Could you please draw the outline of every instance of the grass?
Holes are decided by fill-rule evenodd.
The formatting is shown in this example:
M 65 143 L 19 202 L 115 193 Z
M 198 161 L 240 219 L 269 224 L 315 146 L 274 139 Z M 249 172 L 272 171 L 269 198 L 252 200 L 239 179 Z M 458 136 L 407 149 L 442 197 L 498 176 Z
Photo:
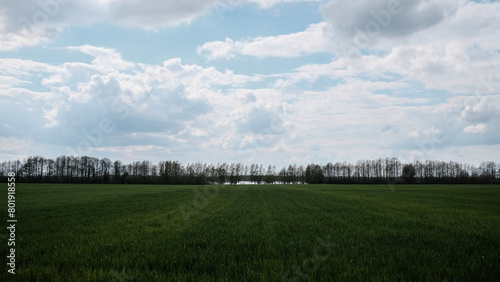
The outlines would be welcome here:
M 17 184 L 16 275 L 7 274 L 7 266 L 0 276 L 0 280 L 35 281 L 57 280 L 62 281 L 147 281 L 156 280 L 278 281 L 284 278 L 313 281 L 352 280 L 374 281 L 385 280 L 496 280 L 500 275 L 500 186 L 472 185 L 397 186 L 394 191 L 387 186 L 306 185 L 238 186 L 184 186 L 37 184 Z M 2 239 L 1 257 L 7 260 L 7 242 Z M 2 231 L 3 239 L 8 231 Z

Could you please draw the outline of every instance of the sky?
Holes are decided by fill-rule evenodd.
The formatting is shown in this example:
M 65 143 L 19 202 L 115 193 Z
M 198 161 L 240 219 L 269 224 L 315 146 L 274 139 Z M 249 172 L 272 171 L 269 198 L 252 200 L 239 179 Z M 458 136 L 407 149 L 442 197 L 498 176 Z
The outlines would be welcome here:
M 142 160 L 176 160 L 187 163 L 199 161 L 211 163 L 233 162 L 283 165 L 333 162 L 395 157 L 406 163 L 415 160 L 450 160 L 475 164 L 484 161 L 500 161 L 500 1 L 432 0 L 186 0 L 182 1 L 164 0 L 60 0 L 20 1 L 0 0 L 0 160 L 15 160 L 37 155 L 52 158 L 62 155 L 105 157 L 126 162 Z

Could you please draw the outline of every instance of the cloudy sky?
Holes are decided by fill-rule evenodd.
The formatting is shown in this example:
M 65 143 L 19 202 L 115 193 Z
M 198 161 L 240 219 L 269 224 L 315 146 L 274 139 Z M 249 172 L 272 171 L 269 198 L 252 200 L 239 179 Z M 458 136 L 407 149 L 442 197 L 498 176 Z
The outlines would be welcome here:
M 0 160 L 22 159 L 34 154 L 54 158 L 60 155 L 87 155 L 126 162 L 148 159 L 153 161 L 166 160 L 276 164 L 348 161 L 394 156 L 404 161 L 433 159 L 476 163 L 483 160 L 500 161 L 500 1 L 436 0 L 225 0 L 150 0 L 60 0 L 22 1 L 0 0 Z

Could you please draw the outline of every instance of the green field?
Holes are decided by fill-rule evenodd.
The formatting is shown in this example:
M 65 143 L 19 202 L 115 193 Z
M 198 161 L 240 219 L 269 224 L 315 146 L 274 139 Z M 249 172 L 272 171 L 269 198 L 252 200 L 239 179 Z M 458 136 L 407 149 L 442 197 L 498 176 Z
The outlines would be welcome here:
M 86 280 L 115 281 L 187 280 L 192 281 L 278 281 L 283 279 L 316 281 L 349 280 L 407 280 L 460 281 L 497 280 L 500 276 L 500 187 L 483 185 L 473 186 L 418 185 L 396 186 L 394 190 L 388 186 L 304 185 L 190 186 L 18 184 L 16 193 L 16 275 L 9 274 L 5 265 L 0 280 L 39 281 L 57 280 L 64 281 Z M 7 262 L 7 223 L 3 220 L 1 257 Z M 7 218 L 6 207 L 3 216 Z

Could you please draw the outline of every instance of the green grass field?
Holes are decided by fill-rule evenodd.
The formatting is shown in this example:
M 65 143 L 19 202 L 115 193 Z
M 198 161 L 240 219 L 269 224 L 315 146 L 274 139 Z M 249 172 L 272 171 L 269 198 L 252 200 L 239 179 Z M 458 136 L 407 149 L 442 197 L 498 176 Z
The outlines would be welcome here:
M 192 186 L 17 184 L 16 275 L 7 274 L 7 222 L 2 229 L 2 256 L 5 263 L 0 280 L 39 281 L 57 280 L 138 281 L 165 280 L 216 281 L 278 281 L 283 279 L 312 281 L 353 280 L 405 280 L 462 281 L 497 280 L 500 276 L 500 187 L 483 185 L 455 186 L 398 186 L 392 191 L 389 186 L 306 185 Z M 3 216 L 7 218 L 6 207 Z

